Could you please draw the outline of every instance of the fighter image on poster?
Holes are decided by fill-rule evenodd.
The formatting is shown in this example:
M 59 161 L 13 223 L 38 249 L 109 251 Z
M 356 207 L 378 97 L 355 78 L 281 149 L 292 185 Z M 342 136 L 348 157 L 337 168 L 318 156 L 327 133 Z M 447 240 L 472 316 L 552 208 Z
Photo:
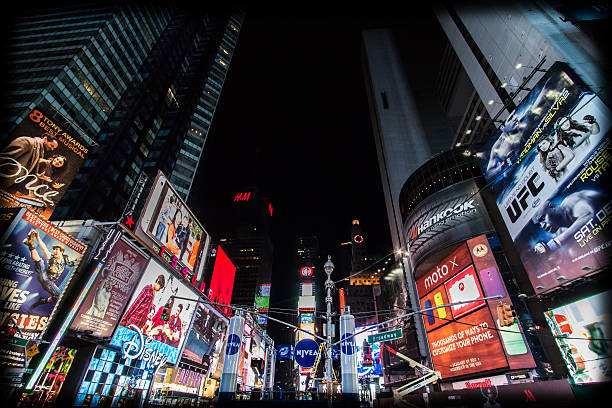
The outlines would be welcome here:
M 48 219 L 55 207 L 78 171 L 88 152 L 88 148 L 82 143 L 79 137 L 72 130 L 64 129 L 67 125 L 60 124 L 48 116 L 41 109 L 37 108 L 30 113 L 14 131 L 7 144 L 0 148 L 0 193 L 3 206 L 12 206 L 16 200 L 20 205 L 26 206 Z
M 2 326 L 6 323 L 7 318 L 11 318 L 17 323 L 24 334 L 30 338 L 35 338 L 43 332 L 49 318 L 52 314 L 57 303 L 79 263 L 86 246 L 45 221 L 27 209 L 17 209 L 14 220 L 1 243 L 0 258 L 0 283 L 2 291 L 1 313 Z

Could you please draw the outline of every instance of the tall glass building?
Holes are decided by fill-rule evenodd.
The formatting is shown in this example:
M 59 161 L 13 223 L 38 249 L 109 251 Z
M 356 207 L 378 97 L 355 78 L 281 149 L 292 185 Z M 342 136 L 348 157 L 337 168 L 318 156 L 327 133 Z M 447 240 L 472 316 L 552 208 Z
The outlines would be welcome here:
M 7 85 L 3 135 L 4 140 L 36 106 L 81 136 L 89 150 L 86 160 L 54 212 L 53 219 L 93 218 L 104 221 L 118 219 L 142 170 L 154 175 L 158 169 L 165 173 L 185 200 L 188 196 L 237 42 L 243 19 L 243 11 L 216 8 L 208 14 L 205 9 L 189 10 L 162 3 L 112 2 L 108 5 L 58 8 L 16 17 L 9 31 L 5 60 L 9 81 Z

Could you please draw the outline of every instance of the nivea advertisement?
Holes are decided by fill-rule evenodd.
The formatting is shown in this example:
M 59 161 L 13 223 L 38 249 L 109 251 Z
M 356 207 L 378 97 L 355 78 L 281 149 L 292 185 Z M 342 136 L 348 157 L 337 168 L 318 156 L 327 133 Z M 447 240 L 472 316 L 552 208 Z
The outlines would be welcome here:
M 610 179 L 608 170 L 611 160 L 609 135 L 612 122 L 610 111 L 596 95 L 586 87 L 567 65 L 557 62 L 542 78 L 515 111 L 511 113 L 484 150 L 478 153 L 481 167 L 495 195 L 498 207 L 522 260 L 536 293 L 548 292 L 561 284 L 599 269 L 608 264 L 612 242 L 609 225 L 612 206 L 606 187 Z

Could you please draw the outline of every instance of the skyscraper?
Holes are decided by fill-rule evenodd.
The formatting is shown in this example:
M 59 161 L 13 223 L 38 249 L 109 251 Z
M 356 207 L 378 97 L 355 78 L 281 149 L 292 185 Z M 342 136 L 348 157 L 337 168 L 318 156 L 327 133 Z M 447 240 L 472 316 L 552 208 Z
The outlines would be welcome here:
M 50 116 L 69 127 L 87 143 L 88 156 L 72 184 L 64 187 L 65 193 L 53 214 L 54 218 L 94 218 L 100 220 L 117 220 L 142 170 L 154 175 L 157 170 L 163 170 L 183 198 L 187 198 L 236 45 L 243 18 L 242 12 L 227 10 L 207 13 L 168 6 L 118 2 L 110 5 L 75 7 L 42 11 L 17 18 L 11 30 L 6 58 L 8 73 L 13 79 L 7 92 L 6 122 L 9 126 L 5 131 L 9 134 L 35 106 L 42 108 Z
M 267 298 L 269 302 L 273 255 L 273 246 L 271 238 L 270 219 L 273 215 L 273 207 L 268 199 L 260 195 L 259 191 L 253 187 L 249 187 L 237 192 L 232 195 L 228 215 L 234 221 L 228 226 L 222 226 L 219 232 L 219 241 L 235 264 L 237 268 L 232 298 L 232 304 L 252 307 L 258 296 Z M 262 284 L 267 292 L 261 293 Z

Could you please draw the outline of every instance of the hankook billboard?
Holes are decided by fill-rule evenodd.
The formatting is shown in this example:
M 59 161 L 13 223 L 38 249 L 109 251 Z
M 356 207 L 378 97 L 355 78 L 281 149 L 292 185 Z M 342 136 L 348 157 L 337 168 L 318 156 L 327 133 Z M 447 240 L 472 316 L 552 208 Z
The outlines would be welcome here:
M 416 206 L 404 223 L 404 231 L 413 269 L 423 257 L 435 250 L 451 243 L 456 243 L 471 237 L 475 234 L 489 232 L 493 229 L 477 186 L 471 179 L 445 188 L 431 195 Z
M 612 204 L 608 186 L 610 180 L 609 169 L 612 158 L 610 142 L 611 115 L 609 110 L 595 93 L 588 89 L 567 65 L 557 62 L 549 70 L 477 155 L 482 169 L 496 199 L 497 205 L 537 294 L 547 292 L 564 283 L 608 265 L 611 253 L 612 235 L 610 231 Z

